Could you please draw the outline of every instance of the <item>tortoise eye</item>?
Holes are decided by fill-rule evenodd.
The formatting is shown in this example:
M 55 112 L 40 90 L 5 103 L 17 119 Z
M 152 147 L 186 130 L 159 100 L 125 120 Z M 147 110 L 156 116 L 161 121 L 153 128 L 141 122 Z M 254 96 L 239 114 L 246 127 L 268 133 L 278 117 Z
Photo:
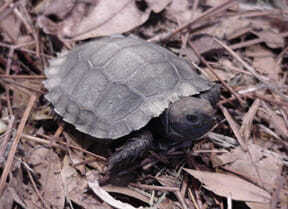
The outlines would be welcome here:
M 198 116 L 194 115 L 187 115 L 186 118 L 189 122 L 194 123 L 198 122 L 199 119 Z

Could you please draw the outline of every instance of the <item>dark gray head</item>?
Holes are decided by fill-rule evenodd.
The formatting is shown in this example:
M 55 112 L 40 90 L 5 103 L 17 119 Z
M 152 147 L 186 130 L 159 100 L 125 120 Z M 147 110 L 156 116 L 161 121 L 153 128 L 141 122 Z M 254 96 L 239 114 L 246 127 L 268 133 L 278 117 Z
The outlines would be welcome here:
M 168 139 L 173 141 L 168 143 L 177 143 L 182 141 L 191 140 L 196 140 L 202 136 L 210 130 L 214 124 L 214 117 L 215 111 L 214 109 L 208 100 L 202 98 L 192 97 L 184 97 L 176 102 L 171 104 L 161 117 L 161 119 L 165 134 L 166 138 L 170 138 Z

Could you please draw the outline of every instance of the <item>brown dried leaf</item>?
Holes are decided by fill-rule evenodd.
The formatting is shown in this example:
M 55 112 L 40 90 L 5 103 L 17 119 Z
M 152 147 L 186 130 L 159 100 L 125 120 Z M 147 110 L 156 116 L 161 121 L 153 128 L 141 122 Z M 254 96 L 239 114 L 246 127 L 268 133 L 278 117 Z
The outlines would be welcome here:
M 89 4 L 84 2 L 69 3 L 68 7 L 61 1 L 56 1 L 58 8 L 60 11 L 61 17 L 49 7 L 55 8 L 54 1 L 46 8 L 43 15 L 39 16 L 37 21 L 39 25 L 46 33 L 55 34 L 62 38 L 66 38 L 68 37 L 74 40 L 81 40 L 94 37 L 121 33 L 126 32 L 144 23 L 148 18 L 151 12 L 151 11 L 158 12 L 162 11 L 171 0 L 151 1 L 147 2 L 147 7 L 142 12 L 137 6 L 135 0 L 124 0 L 120 1 L 108 0 L 96 0 Z M 48 16 L 60 19 L 62 21 L 53 22 Z M 62 20 L 62 14 L 66 14 L 66 18 Z
M 223 18 L 214 25 L 203 29 L 201 31 L 208 34 L 215 36 L 221 39 L 226 39 L 230 40 L 242 34 L 242 35 L 248 32 L 252 32 L 261 30 L 265 32 L 262 33 L 255 33 L 265 42 L 272 48 L 278 47 L 282 47 L 284 46 L 283 42 L 283 38 L 279 34 L 279 24 L 273 23 L 271 19 L 267 18 L 256 18 L 258 19 L 252 18 L 244 17 L 240 15 L 228 17 Z M 276 41 L 271 39 L 275 37 Z
M 251 202 L 247 202 L 249 203 L 245 203 L 249 206 L 250 209 L 271 209 L 271 208 L 270 204 L 261 203 Z
M 63 168 L 61 172 L 61 174 L 66 193 L 66 198 L 69 200 L 74 202 L 78 205 L 84 208 L 98 209 L 103 208 L 101 209 L 108 208 L 109 207 L 104 207 L 103 204 L 91 195 L 87 194 L 87 190 L 88 184 L 86 179 L 80 176 L 76 169 L 71 166 L 69 157 L 66 155 L 63 161 Z
M 145 1 L 151 9 L 153 11 L 156 13 L 158 13 L 162 11 L 170 2 L 175 1 L 175 0 L 159 0 L 158 1 L 152 0 L 145 0 Z M 177 2 L 180 0 L 176 0 L 177 1 Z
M 2 194 L 1 193 L 0 200 L 0 208 L 10 208 L 8 209 L 12 208 L 14 200 L 13 195 L 12 195 L 10 190 L 12 189 L 13 192 L 14 188 L 7 188 L 7 190 L 6 188 Z
M 258 99 L 256 99 L 253 103 L 251 107 L 250 107 L 248 112 L 244 115 L 242 124 L 239 131 L 241 135 L 245 140 L 247 142 L 250 137 L 252 125 L 255 115 L 258 109 L 260 104 L 260 100 Z
M 75 1 L 73 0 L 61 0 L 63 1 L 55 0 L 45 0 L 47 1 L 43 1 L 37 5 L 34 9 L 34 12 L 38 14 L 49 15 L 56 15 L 52 17 L 53 19 L 58 18 L 60 18 L 56 20 L 63 20 L 73 8 L 74 6 L 75 8 Z M 91 0 L 90 3 L 91 5 L 97 4 L 98 0 Z
M 173 0 L 171 4 L 165 9 L 165 14 L 167 17 L 168 18 L 180 24 L 184 24 L 190 21 L 198 15 L 200 15 L 199 11 L 197 9 L 196 14 L 192 12 L 192 6 L 191 1 L 185 0 Z
M 12 99 L 13 106 L 14 108 L 23 109 L 28 104 L 30 96 L 27 92 L 23 91 L 22 90 L 17 88 L 12 88 L 14 89 L 13 94 L 13 101 Z M 25 81 L 17 81 L 18 84 L 20 84 L 20 86 L 23 86 L 27 88 L 28 89 L 39 89 L 40 84 L 38 83 L 40 82 L 32 82 L 28 80 L 23 80 Z
M 275 182 L 277 178 L 281 173 L 282 167 L 282 162 L 278 158 L 274 157 L 271 153 L 267 152 L 262 148 L 258 145 L 254 144 L 249 144 L 247 153 L 245 152 L 239 147 L 228 153 L 223 153 L 225 154 L 215 156 L 214 162 L 217 162 L 218 165 L 214 164 L 214 166 L 219 166 L 221 163 L 225 169 L 249 179 L 254 182 L 263 187 L 267 190 L 272 192 L 275 186 Z
M 14 208 L 12 207 L 15 203 L 15 202 L 24 208 L 27 208 L 23 200 L 23 197 L 26 192 L 24 183 L 23 185 L 23 176 L 22 172 L 18 167 L 14 172 L 13 179 L 12 177 L 9 181 L 9 183 L 4 191 L 0 196 L 0 208 L 6 209 Z
M 223 114 L 228 122 L 232 130 L 243 150 L 247 150 L 247 145 L 245 141 L 241 135 L 240 134 L 239 130 L 239 126 L 238 124 L 231 115 L 228 111 L 224 106 L 220 106 L 221 111 L 222 109 Z
M 273 5 L 274 6 L 272 2 L 273 0 L 272 1 L 268 1 L 264 0 L 265 1 L 259 0 L 261 1 L 257 0 L 239 0 L 239 5 L 241 10 L 262 10 L 273 9 Z M 275 1 L 279 1 L 281 0 L 277 0 Z
M 262 57 L 260 58 L 255 58 L 253 62 L 253 67 L 254 65 L 255 70 L 264 74 L 267 74 L 270 79 L 278 81 L 279 79 L 279 72 L 281 71 L 280 66 L 276 63 L 274 58 L 272 57 Z
M 28 158 L 28 163 L 34 167 L 34 171 L 42 176 L 39 180 L 41 184 L 41 188 L 44 201 L 48 205 L 52 208 L 63 208 L 65 201 L 65 194 L 63 184 L 60 173 L 61 173 L 61 163 L 59 158 L 55 152 L 53 152 L 49 149 L 43 147 L 39 147 L 33 150 L 31 154 Z M 43 203 L 39 203 L 39 199 L 37 195 L 34 195 L 32 201 L 41 205 Z
M 279 79 L 279 74 L 281 71 L 281 69 L 274 57 L 275 57 L 273 53 L 267 49 L 259 45 L 250 47 L 249 48 L 246 52 L 247 55 L 253 57 L 253 66 L 255 69 L 257 71 L 262 74 L 267 75 L 271 80 L 275 80 L 278 81 Z
M 192 46 L 188 48 L 188 47 L 182 50 L 184 55 L 188 56 L 191 61 L 192 62 L 198 64 L 200 61 L 198 56 L 197 55 L 197 54 L 209 57 L 217 56 L 217 55 L 222 53 L 223 49 L 223 48 L 212 36 L 205 34 L 200 34 L 202 35 L 197 35 L 192 37 L 189 41 L 189 45 Z
M 285 138 L 287 138 L 288 134 L 288 130 L 286 121 L 281 117 L 282 116 L 277 115 L 275 111 L 272 111 L 271 107 L 267 104 L 263 102 L 262 103 L 265 108 L 266 109 L 261 108 L 258 112 L 257 114 L 267 122 L 268 122 L 271 127 L 275 129 L 276 133 L 280 135 Z
M 201 1 L 203 2 L 199 1 L 202 2 L 200 3 L 205 2 L 205 5 L 211 7 L 216 7 L 225 3 L 226 2 L 228 1 L 225 0 L 211 0 L 207 1 Z
M 269 193 L 259 187 L 255 186 L 255 185 L 236 176 L 229 175 L 218 173 L 207 172 L 194 170 L 190 169 L 183 169 L 204 184 L 204 187 L 209 190 L 212 191 L 218 195 L 223 196 L 227 198 L 231 198 L 235 200 L 256 202 L 269 203 L 271 197 Z
M 122 209 L 122 208 L 129 209 L 137 209 L 131 205 L 127 203 L 124 203 L 118 200 L 117 200 L 113 197 L 107 192 L 102 188 L 100 186 L 97 178 L 93 172 L 92 172 L 88 174 L 87 175 L 89 188 L 102 200 L 106 202 L 108 204 L 115 208 Z
M 179 184 L 177 177 L 173 176 L 163 175 L 160 176 L 154 178 L 160 183 L 160 184 L 164 186 L 175 187 L 179 187 L 180 182 Z
M 243 28 L 246 28 L 250 26 L 251 22 L 250 20 L 245 18 L 241 18 L 240 16 L 233 16 L 228 18 L 222 19 L 216 24 L 212 27 L 207 27 L 203 32 L 210 34 L 219 38 L 222 39 L 225 37 L 235 33 Z
M 108 185 L 109 186 L 104 186 L 103 188 L 105 191 L 111 193 L 109 192 L 121 194 L 127 196 L 132 197 L 139 200 L 144 202 L 148 204 L 150 203 L 150 198 L 134 190 L 127 187 L 123 187 Z
M 3 35 L 4 40 L 9 43 L 18 43 L 18 41 L 17 41 L 20 35 L 20 30 L 21 20 L 14 15 L 13 10 L 11 10 L 10 14 L 5 17 L 1 19 L 0 23 L 1 35 Z M 14 25 L 13 26 L 13 27 L 10 26 Z
M 32 21 L 28 13 L 26 8 L 28 7 L 29 2 L 27 1 L 23 1 L 13 4 L 15 3 L 10 3 L 10 6 L 7 6 L 8 2 L 4 1 L 0 1 L 0 6 L 2 10 L 1 12 L 0 10 L 0 21 L 1 41 L 18 45 L 24 44 L 28 42 L 33 41 L 32 34 L 31 26 L 30 24 Z M 29 48 L 34 46 L 32 45 L 25 45 L 27 46 L 23 46 L 23 48 Z M 3 6 L 5 5 L 5 3 L 7 7 Z M 3 36 L 3 41 L 2 39 Z
M 229 69 L 235 69 L 235 67 L 231 61 L 225 57 L 223 57 L 218 60 L 218 61 L 220 68 L 213 68 L 214 71 L 218 76 L 221 80 L 225 81 L 229 81 L 233 78 L 235 77 L 235 72 Z M 216 81 L 219 79 L 208 69 L 210 68 L 204 67 L 206 68 L 202 68 L 202 73 L 204 73 L 205 77 L 212 81 Z
M 271 50 L 268 49 L 259 44 L 255 45 L 253 45 L 246 48 L 245 51 L 245 55 L 249 57 L 256 58 L 267 57 L 271 56 L 274 57 L 274 55 L 271 51 Z
M 260 32 L 254 33 L 258 35 L 258 37 L 262 39 L 269 47 L 274 48 L 283 48 L 285 46 L 285 42 L 283 37 L 279 34 L 273 31 L 269 30 L 265 30 Z

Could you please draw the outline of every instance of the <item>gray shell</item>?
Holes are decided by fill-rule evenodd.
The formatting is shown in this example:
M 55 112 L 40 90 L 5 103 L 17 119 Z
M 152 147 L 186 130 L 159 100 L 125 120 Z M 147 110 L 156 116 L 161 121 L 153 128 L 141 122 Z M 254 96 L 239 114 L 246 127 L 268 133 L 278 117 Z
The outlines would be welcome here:
M 193 71 L 193 67 L 189 63 L 175 55 L 166 49 L 159 46 L 134 37 L 115 36 L 98 39 L 76 47 L 72 50 L 61 54 L 50 62 L 50 66 L 45 71 L 47 78 L 44 84 L 49 91 L 45 96 L 54 106 L 56 112 L 63 117 L 64 121 L 71 123 L 80 131 L 98 138 L 104 138 L 115 139 L 128 134 L 132 131 L 140 129 L 148 123 L 151 118 L 158 116 L 168 107 L 169 103 L 176 101 L 181 97 L 198 94 L 211 88 L 211 83 L 205 80 Z

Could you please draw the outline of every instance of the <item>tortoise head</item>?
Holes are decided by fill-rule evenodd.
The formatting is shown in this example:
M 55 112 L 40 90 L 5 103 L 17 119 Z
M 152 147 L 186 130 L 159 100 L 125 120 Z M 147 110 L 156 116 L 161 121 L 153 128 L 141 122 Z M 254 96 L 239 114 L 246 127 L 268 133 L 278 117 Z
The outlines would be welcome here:
M 170 140 L 169 144 L 177 143 L 182 141 L 191 140 L 196 140 L 202 136 L 210 130 L 214 124 L 214 117 L 215 111 L 214 109 L 208 100 L 202 98 L 192 97 L 185 97 L 171 104 L 161 117 L 162 124 L 165 131 L 166 138 Z

